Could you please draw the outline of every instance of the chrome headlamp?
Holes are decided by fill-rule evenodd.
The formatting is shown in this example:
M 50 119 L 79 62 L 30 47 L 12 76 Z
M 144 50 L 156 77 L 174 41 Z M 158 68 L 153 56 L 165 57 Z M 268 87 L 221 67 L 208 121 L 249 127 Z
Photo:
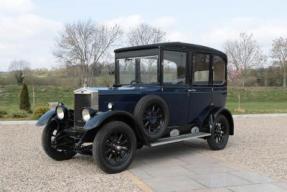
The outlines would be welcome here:
M 63 120 L 65 116 L 66 112 L 66 108 L 62 105 L 58 105 L 56 108 L 56 114 L 58 119 Z
M 109 102 L 107 106 L 108 108 L 108 110 L 112 110 L 113 108 L 113 103 Z
M 84 108 L 82 111 L 82 117 L 85 122 L 87 122 L 91 117 L 95 115 L 97 111 L 91 108 Z

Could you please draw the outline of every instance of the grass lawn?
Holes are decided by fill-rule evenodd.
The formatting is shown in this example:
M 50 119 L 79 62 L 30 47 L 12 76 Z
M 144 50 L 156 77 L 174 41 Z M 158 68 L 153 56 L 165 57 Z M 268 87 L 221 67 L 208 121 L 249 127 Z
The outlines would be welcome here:
M 33 101 L 32 97 L 33 93 L 32 89 L 33 88 L 28 86 L 31 106 L 32 106 L 32 110 L 39 106 L 47 106 L 48 108 L 48 102 L 55 102 L 60 101 L 64 103 L 68 106 L 71 107 L 73 106 L 73 91 L 72 89 L 55 87 L 51 86 L 36 86 L 34 87 L 35 99 L 35 103 L 33 106 Z M 12 85 L 10 86 L 0 87 L 0 112 L 4 111 L 8 113 L 9 114 L 5 115 L 5 119 L 11 119 L 13 118 L 13 114 L 22 113 L 24 113 L 19 111 L 19 97 L 22 86 Z M 23 119 L 31 119 L 32 115 L 33 114 L 29 114 L 25 113 L 26 117 Z
M 287 113 L 287 90 L 280 87 L 256 87 L 240 88 L 236 88 L 230 87 L 228 91 L 227 106 L 233 113 Z M 241 103 L 239 107 L 243 110 L 237 110 L 239 106 L 239 94 Z
M 266 87 L 259 87 L 237 88 L 230 87 L 228 91 L 227 108 L 229 108 L 233 114 L 240 113 L 287 113 L 287 89 L 280 88 Z M 48 106 L 48 102 L 53 102 L 60 101 L 64 103 L 69 107 L 73 107 L 73 89 L 69 88 L 65 88 L 49 86 L 34 86 L 35 100 L 35 105 L 32 105 L 32 110 L 39 106 Z M 0 114 L 2 110 L 8 113 L 1 118 L 12 119 L 15 113 L 19 113 L 19 97 L 21 86 L 13 85 L 10 86 L 0 87 Z M 33 104 L 32 96 L 33 94 L 32 87 L 28 87 L 29 91 L 31 104 Z M 32 114 L 25 113 L 24 119 L 32 119 Z M 241 106 L 241 110 L 237 110 L 239 105 L 238 104 L 238 96 L 240 93 Z

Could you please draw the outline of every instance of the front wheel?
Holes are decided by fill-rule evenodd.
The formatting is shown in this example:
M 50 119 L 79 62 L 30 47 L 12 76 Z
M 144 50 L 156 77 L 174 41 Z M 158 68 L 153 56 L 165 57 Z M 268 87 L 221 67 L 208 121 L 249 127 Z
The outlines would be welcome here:
M 207 140 L 209 147 L 213 150 L 219 150 L 224 149 L 228 141 L 229 137 L 229 135 L 230 125 L 228 119 L 223 115 L 221 114 L 217 116 L 214 123 L 213 128 L 211 131 L 211 136 L 207 138 Z
M 104 171 L 108 173 L 116 173 L 120 172 L 124 170 L 129 166 L 133 159 L 137 146 L 136 136 L 130 126 L 123 122 L 117 121 L 112 122 L 108 123 L 102 127 L 96 135 L 93 144 L 93 156 L 97 163 L 100 168 Z
M 63 132 L 63 128 L 62 130 L 59 123 L 55 120 L 50 122 L 49 122 L 45 128 L 44 129 L 42 135 L 42 145 L 44 150 L 47 155 L 53 159 L 58 161 L 71 159 L 77 153 L 73 151 L 74 142 L 72 138 L 71 138 Z

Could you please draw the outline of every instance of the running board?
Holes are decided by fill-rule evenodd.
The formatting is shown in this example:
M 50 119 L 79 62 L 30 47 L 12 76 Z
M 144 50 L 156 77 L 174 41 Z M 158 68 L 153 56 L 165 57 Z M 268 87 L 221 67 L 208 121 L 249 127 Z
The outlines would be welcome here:
M 185 134 L 177 136 L 165 138 L 160 139 L 155 142 L 151 143 L 150 146 L 153 147 L 167 144 L 179 142 L 188 140 L 192 139 L 197 138 L 207 137 L 211 135 L 210 133 L 198 132 L 200 133 L 194 134 Z

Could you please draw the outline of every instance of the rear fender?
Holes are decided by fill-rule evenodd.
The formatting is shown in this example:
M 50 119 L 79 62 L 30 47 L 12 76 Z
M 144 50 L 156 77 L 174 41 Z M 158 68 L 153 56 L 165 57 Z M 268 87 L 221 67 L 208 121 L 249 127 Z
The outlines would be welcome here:
M 40 117 L 36 123 L 36 126 L 42 126 L 46 125 L 49 121 L 49 120 L 55 116 L 56 116 L 56 109 L 54 108 L 48 111 Z
M 224 116 L 228 119 L 230 126 L 230 135 L 234 135 L 234 122 L 231 112 L 227 109 L 223 107 L 222 108 L 216 109 L 213 114 L 214 114 L 215 119 L 219 114 L 225 115 Z

